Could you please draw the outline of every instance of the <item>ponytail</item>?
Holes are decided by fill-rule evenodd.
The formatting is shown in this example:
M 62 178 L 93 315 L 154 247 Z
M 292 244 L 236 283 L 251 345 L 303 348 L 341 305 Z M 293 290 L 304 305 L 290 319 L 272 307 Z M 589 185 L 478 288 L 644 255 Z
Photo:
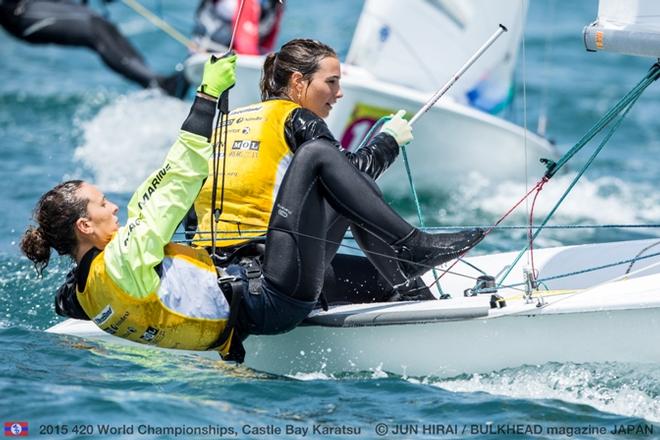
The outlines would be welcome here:
M 51 252 L 50 247 L 41 229 L 29 226 L 23 235 L 20 243 L 20 247 L 25 256 L 33 262 L 40 276 L 43 270 L 49 263 Z
M 320 68 L 319 64 L 322 59 L 329 57 L 337 57 L 336 52 L 330 47 L 316 40 L 306 39 L 294 39 L 283 45 L 279 52 L 269 54 L 265 59 L 260 82 L 261 99 L 265 100 L 273 98 L 286 97 L 286 92 L 289 86 L 289 81 L 293 72 L 299 72 L 308 80 Z
M 80 180 L 71 180 L 58 185 L 43 195 L 38 202 L 35 208 L 33 217 L 39 227 L 29 226 L 22 237 L 20 245 L 22 252 L 34 263 L 39 274 L 48 265 L 51 253 L 50 248 L 54 248 L 60 255 L 68 255 L 73 257 L 78 244 L 75 229 L 75 225 L 78 219 L 87 215 L 87 208 L 88 200 L 79 197 L 76 192 L 84 182 Z

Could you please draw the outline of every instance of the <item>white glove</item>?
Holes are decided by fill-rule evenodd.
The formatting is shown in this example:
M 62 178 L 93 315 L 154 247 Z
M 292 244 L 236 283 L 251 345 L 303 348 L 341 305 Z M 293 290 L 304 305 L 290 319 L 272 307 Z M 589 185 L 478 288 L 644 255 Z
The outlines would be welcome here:
M 399 146 L 403 146 L 409 143 L 413 140 L 412 128 L 407 120 L 402 117 L 406 114 L 404 110 L 399 110 L 391 119 L 383 124 L 381 131 L 390 135 L 393 137 Z

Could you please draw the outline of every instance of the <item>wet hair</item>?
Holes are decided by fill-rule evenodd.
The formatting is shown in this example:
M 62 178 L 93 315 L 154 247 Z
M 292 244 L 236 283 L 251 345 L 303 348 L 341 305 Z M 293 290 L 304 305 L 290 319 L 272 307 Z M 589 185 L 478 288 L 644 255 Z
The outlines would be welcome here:
M 329 57 L 337 57 L 336 52 L 330 47 L 316 40 L 308 39 L 294 39 L 283 45 L 279 52 L 270 53 L 265 59 L 260 83 L 261 95 L 261 100 L 285 96 L 291 76 L 294 72 L 300 72 L 305 79 L 309 79 L 319 68 L 319 64 L 322 59 Z
M 75 224 L 78 219 L 87 215 L 88 200 L 77 195 L 77 191 L 84 182 L 80 180 L 71 180 L 60 184 L 44 194 L 39 200 L 34 210 L 33 217 L 38 227 L 29 226 L 23 235 L 20 245 L 22 252 L 34 263 L 37 270 L 40 274 L 48 264 L 51 252 L 50 247 L 54 248 L 59 254 L 73 256 L 78 243 L 75 232 Z

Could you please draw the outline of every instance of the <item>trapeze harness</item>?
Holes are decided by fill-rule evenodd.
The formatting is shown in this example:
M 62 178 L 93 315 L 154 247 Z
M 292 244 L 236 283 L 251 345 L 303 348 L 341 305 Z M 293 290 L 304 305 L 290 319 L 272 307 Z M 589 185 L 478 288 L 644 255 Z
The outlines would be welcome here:
M 160 281 L 158 288 L 140 299 L 120 288 L 107 273 L 103 252 L 93 248 L 85 255 L 76 269 L 69 274 L 67 281 L 60 289 L 56 297 L 56 310 L 58 314 L 81 319 L 91 320 L 105 332 L 134 342 L 167 348 L 191 350 L 217 350 L 225 360 L 242 360 L 244 356 L 240 338 L 234 338 L 230 303 L 238 305 L 241 301 L 233 301 L 231 280 L 226 279 L 219 282 L 215 267 L 205 250 L 172 243 L 165 246 L 165 258 L 156 268 Z M 186 300 L 186 295 L 194 295 L 195 302 Z

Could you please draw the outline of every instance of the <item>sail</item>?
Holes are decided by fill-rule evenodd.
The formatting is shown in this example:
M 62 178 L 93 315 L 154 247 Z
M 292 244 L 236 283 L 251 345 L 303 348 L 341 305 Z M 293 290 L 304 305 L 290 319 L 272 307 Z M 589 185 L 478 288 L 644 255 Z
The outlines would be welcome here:
M 660 0 L 600 0 L 597 20 L 584 28 L 584 41 L 588 51 L 605 51 L 630 55 L 660 58 Z
M 349 51 L 346 62 L 363 68 L 380 80 L 402 85 L 425 92 L 433 92 L 443 85 L 492 34 L 500 23 L 508 27 L 509 31 L 500 38 L 450 90 L 448 94 L 458 101 L 492 113 L 497 113 L 509 103 L 512 97 L 513 73 L 527 7 L 527 0 L 366 0 Z

